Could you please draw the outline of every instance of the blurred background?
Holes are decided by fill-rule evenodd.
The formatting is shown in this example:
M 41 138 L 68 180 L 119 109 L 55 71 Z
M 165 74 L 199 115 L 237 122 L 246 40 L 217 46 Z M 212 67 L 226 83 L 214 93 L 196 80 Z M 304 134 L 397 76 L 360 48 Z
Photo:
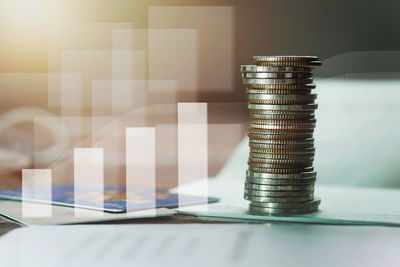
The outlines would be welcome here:
M 72 152 L 73 147 L 104 147 L 105 183 L 124 183 L 124 127 L 152 126 L 156 128 L 156 165 L 157 186 L 172 187 L 177 185 L 178 166 L 177 103 L 186 102 L 207 103 L 208 177 L 215 177 L 238 146 L 245 165 L 248 157 L 245 138 L 248 125 L 245 92 L 239 70 L 240 64 L 250 64 L 253 55 L 318 55 L 324 63 L 315 71 L 319 108 L 317 112 L 316 146 L 317 150 L 315 165 L 318 172 L 318 183 L 387 187 L 400 187 L 400 105 L 400 22 L 398 18 L 400 2 L 392 0 L 374 1 L 307 1 L 269 0 L 226 1 L 58 0 L 0 0 L 0 147 L 1 187 L 18 186 L 21 168 L 52 168 L 54 181 L 60 183 L 71 180 Z M 235 173 L 239 179 L 244 178 L 244 170 L 239 169 Z

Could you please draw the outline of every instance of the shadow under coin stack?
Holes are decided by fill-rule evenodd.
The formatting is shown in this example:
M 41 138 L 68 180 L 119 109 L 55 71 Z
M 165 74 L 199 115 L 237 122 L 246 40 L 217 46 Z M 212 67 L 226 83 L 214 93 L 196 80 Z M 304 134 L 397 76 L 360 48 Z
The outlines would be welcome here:
M 315 103 L 316 95 L 310 92 L 315 88 L 312 77 L 312 68 L 322 64 L 316 56 L 256 56 L 252 58 L 256 65 L 242 65 L 241 70 L 244 84 L 248 86 L 247 90 L 248 106 L 250 114 L 250 127 L 248 131 L 250 151 L 244 194 L 244 198 L 251 201 L 249 208 L 250 214 L 283 216 L 307 213 L 316 211 L 321 201 L 318 197 L 314 197 L 314 186 L 316 179 L 313 163 L 315 152 L 313 134 L 316 123 L 314 114 L 317 107 Z

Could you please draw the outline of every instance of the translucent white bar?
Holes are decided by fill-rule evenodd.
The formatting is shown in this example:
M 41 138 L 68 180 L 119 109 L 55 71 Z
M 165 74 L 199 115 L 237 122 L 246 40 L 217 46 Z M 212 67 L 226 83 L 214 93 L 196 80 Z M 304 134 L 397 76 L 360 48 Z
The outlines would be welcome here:
M 33 153 L 34 167 L 35 169 L 39 169 L 44 166 L 48 166 L 60 157 L 69 149 L 69 141 L 68 143 L 70 137 L 66 126 L 62 118 L 55 116 L 50 113 L 46 114 L 44 111 L 42 115 L 49 115 L 47 116 L 35 116 L 34 121 L 34 149 Z M 53 180 L 54 178 L 54 171 L 53 173 Z
M 114 50 L 113 48 L 112 55 L 112 80 L 147 80 L 147 55 L 145 51 L 135 50 Z
M 51 203 L 52 199 L 52 171 L 49 169 L 22 169 L 22 212 L 23 217 L 52 217 L 52 207 Z M 36 206 L 29 202 L 30 198 L 32 200 L 39 200 L 48 203 L 47 205 L 40 205 L 40 209 Z
M 61 116 L 79 116 L 82 114 L 83 98 L 82 92 L 83 88 L 82 79 L 82 75 L 78 73 L 62 73 L 61 76 Z
M 92 124 L 91 147 L 101 147 L 104 151 L 104 184 L 116 184 L 125 185 L 125 128 L 122 124 L 121 119 L 117 117 L 102 117 L 92 116 Z
M 98 209 L 102 210 L 104 207 L 104 171 L 103 152 L 103 148 L 74 148 L 74 198 L 75 208 L 74 210 L 75 216 L 79 216 L 80 211 L 79 206 L 84 206 L 90 203 L 90 205 L 94 206 Z
M 149 28 L 154 29 L 162 28 L 177 29 L 194 29 L 198 31 L 198 45 L 197 47 L 199 55 L 198 60 L 198 90 L 209 91 L 213 93 L 224 92 L 229 92 L 234 90 L 235 67 L 234 60 L 234 39 L 235 27 L 234 16 L 235 9 L 231 6 L 149 6 Z M 165 53 L 169 57 L 176 57 L 178 61 L 189 60 L 186 56 L 174 50 L 170 50 L 169 43 L 174 40 L 172 38 L 166 41 L 169 53 Z M 160 69 L 166 67 L 168 61 L 164 61 L 158 66 L 150 66 L 151 68 Z M 182 45 L 188 45 L 189 38 L 180 44 L 178 42 L 178 49 Z M 154 45 L 159 46 L 164 45 L 165 41 L 153 44 L 153 54 L 154 52 Z M 153 39 L 158 32 L 150 32 Z M 152 64 L 157 59 L 151 58 L 150 63 Z M 172 68 L 176 67 L 175 61 L 172 61 Z M 156 79 L 153 76 L 149 79 Z M 184 53 L 189 50 L 185 49 Z M 205 24 L 205 17 L 207 21 Z M 189 69 L 189 75 L 191 74 Z
M 61 53 L 61 71 L 63 75 L 69 73 L 81 73 L 81 79 L 80 98 L 81 114 L 89 116 L 92 103 L 91 95 L 92 89 L 91 90 L 93 80 L 112 80 L 112 50 L 66 50 Z M 60 96 L 62 97 L 62 102 L 65 94 Z M 68 115 L 80 115 L 72 113 Z
M 156 162 L 157 186 L 161 188 L 174 187 L 178 187 L 178 141 L 177 122 L 169 124 L 156 124 L 156 142 L 157 146 L 156 153 Z M 176 113 L 175 116 L 176 119 Z
M 198 33 L 196 29 L 151 29 L 149 32 L 149 80 L 177 80 L 179 86 L 178 93 L 186 93 L 186 99 L 196 100 L 198 85 Z
M 112 81 L 94 80 L 92 83 L 91 87 L 92 91 L 92 116 L 110 116 L 112 113 Z
M 137 50 L 146 51 L 148 48 L 148 37 L 149 29 L 123 29 L 113 29 L 112 34 L 112 46 L 113 50 Z
M 112 80 L 112 111 L 114 115 L 120 115 L 127 112 L 131 111 L 136 108 L 145 106 L 147 102 L 147 80 Z
M 197 195 L 201 198 L 201 202 L 206 204 L 208 200 L 208 137 L 207 114 L 207 103 L 178 103 L 178 181 L 179 187 L 178 191 L 179 195 L 179 207 L 184 206 L 184 198 L 181 196 L 185 194 L 185 191 L 180 186 L 195 180 L 198 187 L 197 190 Z M 207 205 L 203 206 L 207 209 Z
M 101 49 L 110 50 L 111 48 L 112 29 L 118 29 L 129 28 L 133 25 L 130 23 L 74 23 L 56 23 L 49 25 L 48 32 L 48 72 L 51 73 L 48 77 L 48 103 L 49 107 L 58 108 L 60 107 L 61 99 L 61 89 L 60 74 L 62 71 L 61 61 L 62 61 L 61 53 L 66 50 L 77 49 L 97 50 Z
M 155 142 L 155 127 L 131 127 L 126 129 L 126 186 L 127 190 L 126 194 L 128 210 L 134 207 L 133 204 L 137 198 L 137 193 L 142 190 L 146 190 L 146 202 L 149 202 L 149 206 L 155 207 L 156 203 L 156 179 L 155 175 L 156 167 Z

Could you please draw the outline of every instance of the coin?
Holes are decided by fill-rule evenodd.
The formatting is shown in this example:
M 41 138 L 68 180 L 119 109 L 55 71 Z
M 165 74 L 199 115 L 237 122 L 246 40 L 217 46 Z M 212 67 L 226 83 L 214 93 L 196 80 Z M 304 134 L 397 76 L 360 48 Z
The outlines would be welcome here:
M 265 89 L 251 88 L 247 88 L 246 91 L 247 94 L 261 94 L 280 95 L 306 95 L 311 94 L 311 90 L 301 90 L 289 89 L 285 90 L 279 89 Z
M 274 90 L 278 89 L 279 90 L 310 90 L 315 88 L 316 87 L 315 84 L 251 84 L 250 87 L 254 89 L 265 89 Z
M 294 124 L 277 125 L 271 124 L 262 124 L 250 122 L 250 127 L 258 129 L 267 129 L 286 130 L 297 130 L 310 129 L 314 129 L 316 125 L 315 123 Z
M 262 158 L 252 157 L 250 154 L 249 161 L 256 163 L 275 164 L 300 164 L 313 162 L 313 157 L 309 158 L 305 158 L 289 159 L 269 158 Z
M 300 185 L 266 185 L 254 184 L 247 182 L 245 184 L 245 188 L 250 190 L 267 191 L 294 191 L 313 190 L 314 188 L 314 184 Z
M 316 179 L 314 176 L 314 178 L 300 179 L 276 179 L 260 178 L 256 178 L 247 176 L 246 178 L 246 182 L 247 182 L 255 184 L 276 185 L 291 185 L 306 184 L 310 184 L 315 183 Z
M 280 110 L 256 109 L 251 110 L 250 108 L 249 112 L 253 114 L 259 114 L 278 115 L 314 115 L 315 113 L 315 109 L 311 109 L 293 110 Z
M 308 125 L 316 125 L 314 124 L 318 121 L 316 119 L 302 120 L 275 120 L 255 119 L 250 121 L 252 122 L 250 123 L 255 124 L 276 125 L 289 126 Z
M 250 153 L 264 153 L 268 154 L 270 153 L 285 154 L 304 155 L 314 155 L 315 151 L 315 149 L 314 147 L 310 148 L 290 149 L 283 150 L 271 149 L 259 148 L 255 148 L 250 146 Z
M 287 79 L 262 79 L 248 78 L 244 78 L 243 81 L 244 84 L 273 84 L 282 85 L 301 84 L 309 84 L 313 82 L 313 79 L 311 78 Z
M 297 140 L 278 140 L 264 139 L 266 140 L 260 139 L 256 139 L 250 138 L 250 143 L 263 144 L 268 144 L 283 145 L 292 144 L 299 145 L 303 145 L 314 144 L 314 139 L 312 138 Z
M 245 188 L 244 191 L 244 195 L 247 196 L 267 197 L 296 197 L 307 196 L 314 193 L 314 191 L 312 190 L 292 191 L 265 191 L 249 189 Z
M 309 78 L 313 75 L 311 73 L 297 72 L 282 72 L 278 73 L 262 72 L 242 72 L 242 78 L 246 78 L 267 79 L 288 79 L 295 78 L 293 79 L 305 78 Z
M 256 61 L 252 61 L 254 62 L 259 66 L 273 66 L 280 67 L 284 66 L 301 67 L 308 67 L 319 66 L 322 64 L 321 61 L 300 62 L 270 62 Z
M 270 104 L 313 104 L 316 98 L 316 94 L 302 95 L 282 95 L 270 94 L 248 93 L 247 96 L 249 103 Z
M 267 66 L 247 65 L 241 65 L 241 69 L 240 67 L 241 72 L 311 72 L 312 69 L 309 67 L 277 67 Z
M 288 121 L 307 120 L 314 120 L 316 115 L 312 114 L 265 114 L 261 114 L 250 112 L 250 119 L 256 119 L 254 120 L 260 119 L 265 120 L 284 121 Z
M 313 104 L 295 105 L 273 105 L 255 104 L 248 104 L 248 107 L 251 111 L 252 109 L 257 110 L 313 110 L 317 109 L 318 105 L 317 104 Z
M 313 171 L 309 172 L 300 173 L 294 174 L 277 174 L 265 173 L 253 172 L 248 170 L 246 173 L 246 176 L 250 177 L 259 178 L 278 179 L 302 179 L 315 178 L 317 173 Z
M 310 201 L 314 199 L 314 193 L 312 193 L 307 195 L 298 197 L 263 197 L 248 195 L 244 194 L 244 199 L 251 201 L 261 202 L 276 203 L 296 203 L 301 202 Z
M 248 161 L 249 168 L 250 167 L 262 168 L 271 169 L 293 169 L 304 168 L 313 167 L 313 162 L 299 163 L 294 163 L 290 164 L 286 163 L 282 164 L 278 163 L 263 163 Z
M 314 144 L 313 143 L 309 144 L 266 144 L 249 142 L 250 149 L 251 148 L 253 148 L 265 150 L 296 150 L 303 149 L 314 148 Z
M 249 207 L 249 213 L 255 215 L 270 215 L 279 216 L 294 215 L 308 213 L 314 212 L 318 210 L 318 205 L 312 205 L 301 208 L 290 208 L 292 209 L 287 208 L 283 209 L 273 208 L 260 207 L 250 204 Z
M 250 138 L 268 140 L 289 140 L 304 139 L 311 138 L 313 137 L 313 133 L 286 133 L 278 134 L 276 133 L 266 134 L 255 131 L 253 131 L 249 129 L 248 133 L 248 137 Z
M 292 154 L 276 152 L 275 150 L 275 152 L 265 153 L 258 153 L 250 152 L 250 157 L 254 159 L 255 158 L 257 158 L 261 160 L 297 160 L 310 161 L 314 159 L 314 153 L 306 154 Z
M 259 172 L 269 173 L 278 174 L 294 174 L 304 172 L 313 171 L 313 169 L 312 167 L 308 167 L 302 168 L 301 167 L 295 168 L 270 168 L 254 167 L 250 165 L 249 164 L 248 168 L 250 171 Z
M 290 62 L 288 63 L 297 62 L 308 62 L 319 61 L 319 58 L 316 56 L 253 56 L 253 60 L 255 61 L 266 62 Z
M 248 99 L 268 100 L 279 100 L 284 101 L 282 100 L 293 101 L 311 101 L 316 99 L 317 98 L 317 94 L 301 95 L 296 94 L 290 95 L 278 95 L 274 94 L 256 93 L 249 93 L 248 95 Z
M 319 206 L 319 205 L 321 202 L 321 198 L 317 197 L 314 197 L 314 199 L 309 201 L 293 203 L 282 203 L 266 202 L 262 202 L 252 201 L 251 204 L 252 206 L 269 208 L 288 209 L 294 209 L 307 207 L 314 206 Z

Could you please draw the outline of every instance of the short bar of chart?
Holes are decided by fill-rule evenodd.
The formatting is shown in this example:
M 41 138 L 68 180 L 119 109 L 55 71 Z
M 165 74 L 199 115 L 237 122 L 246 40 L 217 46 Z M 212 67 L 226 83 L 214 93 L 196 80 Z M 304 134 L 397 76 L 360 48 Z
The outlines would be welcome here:
M 196 191 L 196 195 L 200 196 L 202 200 L 201 202 L 205 204 L 208 202 L 208 136 L 207 113 L 207 103 L 178 103 L 178 183 L 179 187 L 178 191 L 179 195 L 179 207 L 183 206 L 185 191 L 182 186 L 191 182 L 196 182 L 197 187 Z
M 52 199 L 52 171 L 49 169 L 22 169 L 22 213 L 23 217 L 52 217 L 52 207 L 51 203 Z M 39 201 L 45 203 L 39 205 L 30 201 L 30 200 Z
M 104 205 L 104 152 L 103 148 L 74 148 L 74 203 L 75 207 L 74 212 L 75 216 L 88 216 L 80 207 L 83 206 L 87 206 L 88 203 L 98 209 L 103 211 Z M 99 212 L 98 215 L 92 215 L 95 216 L 102 216 L 103 212 Z
M 155 135 L 155 127 L 130 127 L 126 129 L 126 191 L 127 209 L 129 210 L 135 208 L 134 203 L 138 201 L 144 201 L 148 202 L 148 206 L 154 208 L 156 205 L 156 158 Z M 145 191 L 145 200 L 137 199 L 140 192 L 142 192 Z

